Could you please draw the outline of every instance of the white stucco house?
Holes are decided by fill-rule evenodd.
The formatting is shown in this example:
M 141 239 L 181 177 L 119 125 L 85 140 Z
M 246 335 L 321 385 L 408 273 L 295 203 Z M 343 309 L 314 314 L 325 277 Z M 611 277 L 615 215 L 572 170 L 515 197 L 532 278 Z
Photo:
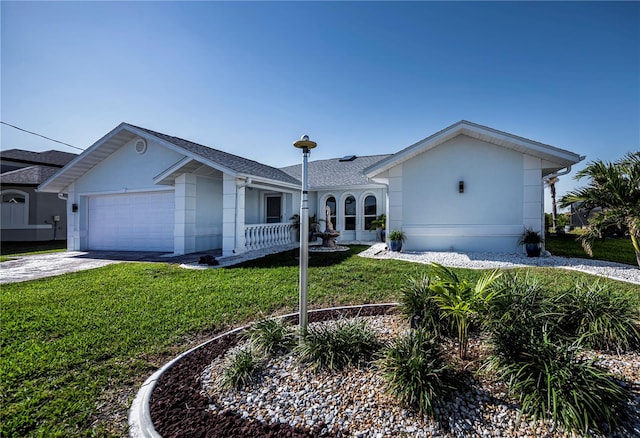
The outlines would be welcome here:
M 73 250 L 112 250 L 157 251 L 179 254 L 221 249 L 223 256 L 295 242 L 295 233 L 291 228 L 289 218 L 300 210 L 301 165 L 276 168 L 205 146 L 123 122 L 39 186 L 39 191 L 63 194 L 67 199 L 68 227 L 68 249 Z M 309 215 L 322 214 L 329 204 L 335 228 L 341 232 L 340 241 L 374 241 L 377 233 L 369 230 L 371 221 L 381 214 L 387 214 L 387 230 L 403 230 L 407 236 L 406 250 L 454 250 L 508 252 L 522 251 L 516 244 L 525 227 L 543 231 L 543 179 L 553 174 L 566 172 L 584 158 L 572 152 L 466 121 L 460 121 L 394 154 L 373 156 L 354 156 L 309 162 Z

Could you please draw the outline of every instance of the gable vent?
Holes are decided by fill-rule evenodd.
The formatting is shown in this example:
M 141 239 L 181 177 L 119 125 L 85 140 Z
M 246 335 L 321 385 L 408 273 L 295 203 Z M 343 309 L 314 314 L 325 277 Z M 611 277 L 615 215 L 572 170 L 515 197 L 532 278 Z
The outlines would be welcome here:
M 147 143 L 144 139 L 140 138 L 135 141 L 135 151 L 139 154 L 143 154 L 146 152 L 147 148 Z
M 346 162 L 353 161 L 358 157 L 355 155 L 348 155 L 339 159 L 340 162 Z

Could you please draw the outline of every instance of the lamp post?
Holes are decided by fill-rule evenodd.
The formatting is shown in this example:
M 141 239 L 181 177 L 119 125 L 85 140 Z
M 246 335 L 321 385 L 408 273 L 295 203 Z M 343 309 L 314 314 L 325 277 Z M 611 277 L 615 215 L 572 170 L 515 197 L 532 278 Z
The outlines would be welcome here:
M 311 149 L 315 148 L 318 144 L 310 140 L 308 135 L 303 135 L 300 140 L 293 143 L 295 148 L 302 149 L 303 153 L 302 174 L 301 200 L 300 215 L 300 253 L 299 257 L 300 263 L 299 286 L 299 299 L 300 301 L 299 308 L 300 344 L 302 344 L 307 331 L 307 301 L 308 279 L 307 277 L 308 265 L 309 213 L 308 208 L 308 157 Z

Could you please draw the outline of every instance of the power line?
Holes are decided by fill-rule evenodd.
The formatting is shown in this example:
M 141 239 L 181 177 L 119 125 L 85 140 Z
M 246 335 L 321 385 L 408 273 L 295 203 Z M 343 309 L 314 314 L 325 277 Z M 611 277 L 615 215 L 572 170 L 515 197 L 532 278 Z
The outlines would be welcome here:
M 5 122 L 4 121 L 0 121 L 0 123 L 16 129 L 36 136 L 52 141 L 57 143 L 62 144 L 75 149 L 82 151 L 84 151 L 84 149 L 77 147 L 61 141 L 56 140 L 46 136 L 30 131 L 13 125 Z

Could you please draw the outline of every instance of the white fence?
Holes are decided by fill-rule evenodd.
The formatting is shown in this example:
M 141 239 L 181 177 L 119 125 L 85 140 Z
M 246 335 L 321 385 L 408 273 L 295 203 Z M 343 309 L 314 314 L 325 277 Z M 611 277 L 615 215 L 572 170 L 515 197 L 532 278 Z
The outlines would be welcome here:
M 293 236 L 291 223 L 273 223 L 269 224 L 257 224 L 245 225 L 245 250 L 254 250 L 286 244 L 293 243 L 292 234 Z

